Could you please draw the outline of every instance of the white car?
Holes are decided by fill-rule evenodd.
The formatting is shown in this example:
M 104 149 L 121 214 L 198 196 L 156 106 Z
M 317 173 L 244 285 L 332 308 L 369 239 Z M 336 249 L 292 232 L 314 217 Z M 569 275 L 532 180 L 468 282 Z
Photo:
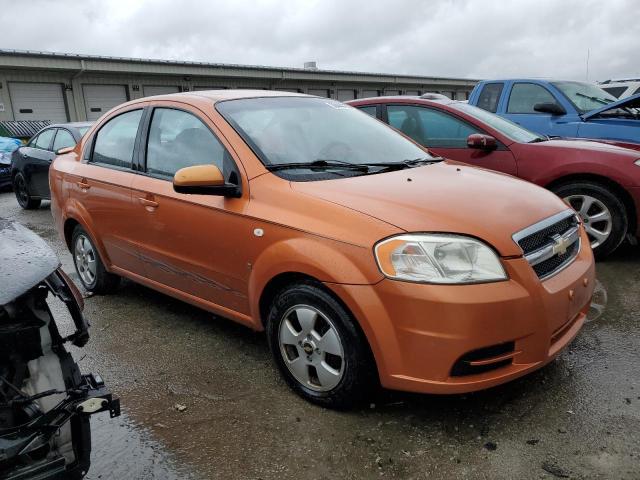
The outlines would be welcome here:
M 599 86 L 610 94 L 617 98 L 621 99 L 640 93 L 640 79 L 622 79 L 620 80 L 609 80 L 599 83 Z

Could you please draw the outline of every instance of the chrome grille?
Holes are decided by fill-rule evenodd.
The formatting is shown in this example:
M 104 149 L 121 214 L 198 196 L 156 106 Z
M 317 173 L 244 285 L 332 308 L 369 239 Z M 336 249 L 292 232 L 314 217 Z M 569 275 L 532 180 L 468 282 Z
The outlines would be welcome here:
M 548 278 L 567 266 L 576 256 L 580 248 L 580 237 L 578 220 L 576 215 L 573 211 L 567 210 L 535 224 L 517 233 L 513 237 L 514 241 L 522 248 L 525 257 L 540 279 Z

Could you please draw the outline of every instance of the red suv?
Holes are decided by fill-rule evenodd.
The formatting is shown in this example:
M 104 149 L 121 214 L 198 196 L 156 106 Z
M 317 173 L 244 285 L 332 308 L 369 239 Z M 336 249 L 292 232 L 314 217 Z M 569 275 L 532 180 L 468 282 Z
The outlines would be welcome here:
M 561 197 L 575 209 L 582 218 L 596 256 L 602 258 L 615 250 L 627 236 L 631 242 L 637 243 L 640 206 L 640 155 L 638 151 L 592 141 L 549 138 L 531 132 L 508 120 L 466 103 L 440 98 L 398 96 L 355 100 L 347 103 L 389 124 L 438 155 L 482 167 L 507 173 L 546 187 Z

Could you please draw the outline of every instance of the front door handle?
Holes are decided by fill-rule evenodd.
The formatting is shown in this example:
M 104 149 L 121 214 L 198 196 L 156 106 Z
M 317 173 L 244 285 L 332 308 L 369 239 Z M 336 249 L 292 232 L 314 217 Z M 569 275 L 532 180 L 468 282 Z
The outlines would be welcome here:
M 150 211 L 154 210 L 155 209 L 159 206 L 158 202 L 149 199 L 144 197 L 138 197 L 138 199 L 142 205 L 143 205 Z
M 83 180 L 81 180 L 77 182 L 78 187 L 82 189 L 83 190 L 87 190 L 92 187 L 91 186 Z

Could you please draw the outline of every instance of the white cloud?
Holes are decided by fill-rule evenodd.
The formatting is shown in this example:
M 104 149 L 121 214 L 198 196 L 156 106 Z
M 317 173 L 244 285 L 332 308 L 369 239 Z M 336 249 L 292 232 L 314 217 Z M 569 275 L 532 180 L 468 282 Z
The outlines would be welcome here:
M 92 0 L 24 1 L 1 0 L 0 5 L 1 47 L 90 54 L 300 67 L 304 61 L 317 60 L 320 68 L 480 78 L 518 76 L 558 77 L 576 79 L 585 79 L 587 50 L 590 51 L 589 78 L 593 80 L 625 76 L 640 76 L 636 43 L 640 35 L 640 9 L 634 0 L 520 0 L 516 1 L 410 0 L 387 2 L 364 0 L 256 0 L 252 1 L 162 0 Z

